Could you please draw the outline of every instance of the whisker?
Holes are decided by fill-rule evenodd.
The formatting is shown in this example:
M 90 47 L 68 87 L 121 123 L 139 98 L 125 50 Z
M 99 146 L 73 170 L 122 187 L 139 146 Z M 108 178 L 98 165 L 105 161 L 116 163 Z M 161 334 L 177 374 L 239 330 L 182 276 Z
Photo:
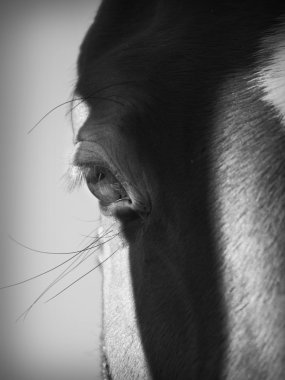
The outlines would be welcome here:
M 28 246 L 22 243 L 10 235 L 8 235 L 9 239 L 18 245 L 30 251 L 31 252 L 46 254 L 55 255 L 67 255 L 80 253 L 82 250 L 73 251 L 67 252 L 60 252 L 44 251 L 35 249 Z
M 105 241 L 97 245 L 93 246 L 92 246 L 87 250 L 85 250 L 83 251 L 81 256 L 83 256 L 85 253 L 87 257 L 81 257 L 81 260 L 73 267 L 72 267 L 76 262 L 76 261 L 80 259 L 80 255 L 56 278 L 50 285 L 52 286 L 59 282 L 59 281 L 65 277 L 79 266 L 82 262 L 86 261 L 89 257 L 93 255 L 99 247 L 113 239 L 113 238 L 118 235 L 116 234 L 112 236 L 112 237 Z M 91 253 L 87 254 L 88 251 L 91 251 Z M 97 238 L 97 241 L 103 237 L 99 238 Z M 106 237 L 105 233 L 104 235 L 104 239 Z M 90 250 L 93 249 L 92 251 Z
M 94 240 L 88 245 L 82 249 L 78 251 L 73 252 L 74 256 L 73 256 L 59 264 L 51 268 L 50 269 L 39 274 L 13 284 L 5 285 L 7 286 L 0 287 L 0 290 L 2 290 L 10 288 L 24 284 L 29 282 L 35 279 L 45 275 L 59 268 L 73 259 L 82 253 L 94 248 L 100 247 L 103 243 L 97 244 L 99 245 L 94 245 L 104 237 L 106 237 L 108 233 L 112 232 L 107 230 L 106 229 L 106 234 L 105 234 L 101 237 L 97 236 L 94 242 Z M 35 251 L 35 250 L 29 248 L 30 250 Z
M 28 314 L 35 305 L 50 289 L 62 279 L 67 276 L 70 272 L 77 268 L 80 264 L 91 256 L 99 247 L 113 239 L 113 238 L 119 234 L 120 233 L 115 233 L 112 237 L 101 243 L 97 245 L 94 245 L 90 244 L 89 248 L 81 251 L 82 255 L 92 249 L 95 248 L 87 257 L 82 258 L 82 260 L 78 263 L 72 269 L 72 267 L 75 263 L 80 257 L 80 253 L 77 254 L 68 260 L 76 259 L 54 280 L 48 286 L 33 302 L 17 319 L 16 321 L 18 321 L 23 318 L 25 319 L 26 318 Z M 102 263 L 106 261 L 107 260 L 104 260 L 98 265 L 90 271 L 89 272 L 99 267 Z M 104 237 L 105 237 L 105 233 L 103 236 L 97 238 L 96 242 L 100 240 Z M 74 283 L 80 280 L 80 278 L 74 282 Z M 73 284 L 72 282 L 67 288 Z M 112 256 L 111 254 L 110 257 Z
M 54 296 L 48 300 L 47 299 L 46 303 L 49 302 L 61 294 L 72 286 L 86 276 L 102 265 L 105 262 L 113 256 L 119 249 L 118 247 L 114 252 L 105 259 L 83 275 L 78 278 L 62 290 Z
M 114 83 L 111 84 L 100 88 L 94 92 L 93 92 L 89 95 L 85 97 L 83 97 L 73 98 L 72 101 L 82 100 L 80 102 L 71 108 L 67 113 L 67 116 L 69 112 L 70 113 L 78 106 L 83 102 L 89 99 L 93 99 L 97 93 L 99 93 L 103 91 L 114 87 L 126 85 L 131 84 L 135 85 L 133 84 L 136 82 L 130 81 L 126 81 L 122 82 Z
M 96 251 L 99 247 L 115 238 L 118 234 L 118 233 L 112 236 L 107 240 L 101 243 L 101 244 L 97 246 L 96 245 L 94 250 L 87 254 L 88 251 L 84 252 L 87 255 L 84 257 L 82 257 L 80 261 L 73 267 L 72 267 L 75 262 L 81 257 L 77 257 L 69 267 L 65 269 L 59 277 L 55 280 L 53 284 L 51 284 L 52 286 L 59 282 L 59 281 L 65 277 L 74 270 L 96 252 Z M 91 250 L 91 248 L 89 249 Z
M 95 236 L 90 235 L 92 234 L 88 235 L 81 234 L 81 236 L 85 238 L 89 238 L 93 239 L 97 237 Z M 114 231 L 109 231 L 108 233 L 104 234 L 104 237 L 108 236 L 109 234 L 113 232 Z
M 109 88 L 130 84 L 134 84 L 134 82 L 130 81 L 124 81 L 126 82 L 121 82 L 106 86 L 99 89 L 88 97 L 83 97 L 73 98 L 69 100 L 65 101 L 58 105 L 54 107 L 50 110 L 42 117 L 40 119 L 30 130 L 28 130 L 27 134 L 29 134 L 34 131 L 37 126 L 45 119 L 56 110 L 62 107 L 67 104 L 71 104 L 75 102 L 76 101 L 80 101 L 79 103 L 72 107 L 71 108 L 66 114 L 66 116 L 70 113 L 78 106 L 83 102 L 86 100 L 94 98 L 102 100 L 105 100 L 112 101 L 123 106 L 125 105 L 116 100 L 109 98 L 95 96 L 96 94 Z M 115 96 L 118 97 L 118 95 Z
M 66 101 L 54 107 L 49 111 L 34 125 L 27 133 L 28 134 L 30 134 L 39 124 L 53 112 L 57 109 L 64 106 L 65 105 L 70 103 L 74 100 L 69 100 L 67 101 Z
M 29 278 L 13 284 L 7 285 L 3 287 L 0 287 L 0 290 L 2 290 L 20 285 L 24 284 L 25 283 L 29 282 L 35 279 L 45 275 L 53 271 L 62 266 L 71 260 L 77 255 L 79 254 L 79 253 L 74 256 L 55 266 L 50 269 L 39 274 Z
M 94 229 L 91 233 L 87 235 L 81 234 L 82 238 L 83 236 L 83 241 L 84 241 L 89 238 L 93 240 L 92 241 L 97 238 L 98 238 L 98 234 L 97 232 L 95 236 L 90 235 L 98 229 Z M 109 229 L 109 227 L 104 233 L 104 235 L 99 237 L 101 240 L 103 236 L 105 238 L 110 236 L 109 235 L 109 234 L 114 232 L 113 231 L 113 230 L 108 231 Z M 110 229 L 111 227 L 112 227 L 111 225 Z M 111 236 L 112 238 L 112 235 Z
M 91 240 L 91 245 L 92 243 L 93 242 L 97 240 L 95 239 L 100 239 L 100 237 L 98 233 L 98 227 L 93 229 L 92 229 L 88 235 L 81 234 L 79 235 L 83 238 L 82 239 L 80 243 L 81 246 L 81 244 L 83 245 L 86 240 L 89 239 Z M 93 232 L 96 235 L 92 236 Z M 98 223 L 100 220 L 100 218 L 98 218 Z
M 57 282 L 62 276 L 62 272 L 58 277 L 49 284 L 46 289 L 39 294 L 39 295 L 25 311 L 16 319 L 17 323 L 21 318 L 26 318 L 28 314 L 35 305 L 49 290 L 53 285 L 57 283 Z M 63 272 L 64 273 L 67 269 Z M 67 267 L 70 268 L 70 267 L 71 266 Z M 73 264 L 72 262 L 71 265 Z

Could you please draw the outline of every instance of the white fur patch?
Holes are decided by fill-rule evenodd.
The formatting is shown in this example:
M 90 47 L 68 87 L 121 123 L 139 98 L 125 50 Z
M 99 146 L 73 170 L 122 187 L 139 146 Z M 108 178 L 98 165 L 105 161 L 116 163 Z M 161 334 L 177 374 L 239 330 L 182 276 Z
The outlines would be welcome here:
M 152 380 L 145 357 L 137 323 L 129 262 L 129 257 L 128 246 L 123 244 L 118 234 L 117 227 L 113 221 L 102 217 L 101 221 L 102 225 L 98 230 L 101 246 L 101 253 L 99 259 L 103 273 L 103 337 L 104 351 L 107 358 L 113 380 Z M 105 373 L 105 378 L 108 378 Z
M 267 36 L 263 38 L 261 45 L 261 53 L 262 57 L 261 64 L 261 68 L 258 74 L 258 80 L 265 93 L 263 99 L 265 101 L 274 107 L 282 119 L 283 123 L 285 123 L 285 20 L 281 25 L 270 32 Z
M 76 136 L 80 128 L 84 125 L 90 114 L 90 112 L 89 108 L 87 104 L 84 100 L 80 98 L 77 98 L 73 100 L 72 109 L 72 126 L 74 134 L 74 136 Z

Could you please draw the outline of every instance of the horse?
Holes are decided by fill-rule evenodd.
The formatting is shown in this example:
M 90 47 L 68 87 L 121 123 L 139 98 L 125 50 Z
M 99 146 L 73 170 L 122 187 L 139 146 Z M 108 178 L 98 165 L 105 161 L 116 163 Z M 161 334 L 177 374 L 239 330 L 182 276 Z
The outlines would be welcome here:
M 74 93 L 77 104 L 73 111 L 78 112 L 81 121 L 74 129 L 73 170 L 85 181 L 92 194 L 97 198 L 106 222 L 101 233 L 103 282 L 103 332 L 102 357 L 105 379 L 220 379 L 229 380 L 260 379 L 283 379 L 285 374 L 285 107 L 285 5 L 275 1 L 234 1 L 104 0 L 81 45 L 78 60 L 78 78 Z

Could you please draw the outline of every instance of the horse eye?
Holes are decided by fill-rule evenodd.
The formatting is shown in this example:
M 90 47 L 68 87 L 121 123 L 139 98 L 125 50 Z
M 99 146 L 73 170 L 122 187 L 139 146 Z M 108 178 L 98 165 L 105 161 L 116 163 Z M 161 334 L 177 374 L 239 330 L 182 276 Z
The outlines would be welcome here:
M 105 206 L 107 206 L 115 202 L 118 202 L 122 200 L 129 200 L 127 192 L 110 170 L 102 167 L 96 167 L 89 170 L 89 172 L 86 177 L 87 186 L 92 194 Z

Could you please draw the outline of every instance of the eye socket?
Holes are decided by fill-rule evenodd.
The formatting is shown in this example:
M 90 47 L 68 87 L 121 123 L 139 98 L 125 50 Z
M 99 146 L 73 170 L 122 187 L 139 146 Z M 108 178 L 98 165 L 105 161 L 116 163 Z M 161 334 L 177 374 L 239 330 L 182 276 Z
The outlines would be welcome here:
M 127 184 L 127 191 L 122 183 L 110 169 L 99 165 L 91 165 L 84 168 L 84 177 L 87 185 L 91 193 L 99 200 L 100 210 L 106 216 L 113 216 L 124 222 L 128 222 L 140 219 L 145 219 L 150 213 L 151 207 L 134 187 Z
M 109 169 L 103 167 L 95 166 L 88 170 L 86 177 L 87 186 L 92 194 L 100 201 L 103 206 L 108 206 L 113 203 L 123 201 L 127 201 L 131 204 L 131 201 L 126 191 L 122 185 Z

